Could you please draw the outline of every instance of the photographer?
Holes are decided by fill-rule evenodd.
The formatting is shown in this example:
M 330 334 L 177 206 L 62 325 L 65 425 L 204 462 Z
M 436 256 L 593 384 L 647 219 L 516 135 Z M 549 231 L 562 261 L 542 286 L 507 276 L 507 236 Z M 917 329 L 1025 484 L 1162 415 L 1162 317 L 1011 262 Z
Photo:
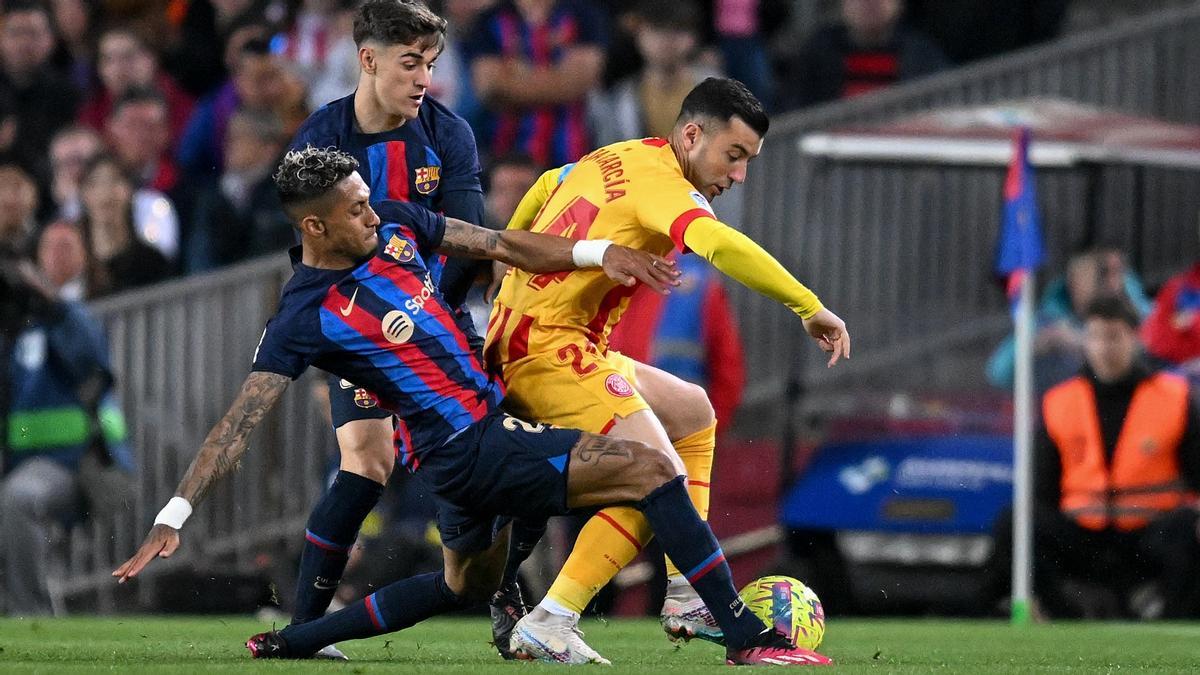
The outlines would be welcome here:
M 46 581 L 49 526 L 56 522 L 67 526 L 86 516 L 96 517 L 122 507 L 133 459 L 125 442 L 125 420 L 110 396 L 112 377 L 108 368 L 107 347 L 100 326 L 80 304 L 59 301 L 39 271 L 28 259 L 22 258 L 12 240 L 0 241 L 0 351 L 8 376 L 0 380 L 0 534 L 0 603 L 9 615 L 30 616 L 52 612 Z

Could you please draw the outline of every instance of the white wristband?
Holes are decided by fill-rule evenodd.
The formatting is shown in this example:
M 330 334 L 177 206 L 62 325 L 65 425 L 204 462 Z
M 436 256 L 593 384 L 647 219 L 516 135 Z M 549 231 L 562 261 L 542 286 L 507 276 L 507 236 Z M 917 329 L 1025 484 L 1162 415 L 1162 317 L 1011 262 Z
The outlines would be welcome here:
M 574 244 L 572 252 L 573 262 L 577 268 L 602 267 L 604 254 L 607 248 L 614 243 L 609 240 L 581 240 Z
M 175 496 L 171 498 L 168 502 L 158 514 L 154 521 L 154 525 L 164 524 L 174 529 L 179 530 L 192 513 L 192 506 L 185 498 Z

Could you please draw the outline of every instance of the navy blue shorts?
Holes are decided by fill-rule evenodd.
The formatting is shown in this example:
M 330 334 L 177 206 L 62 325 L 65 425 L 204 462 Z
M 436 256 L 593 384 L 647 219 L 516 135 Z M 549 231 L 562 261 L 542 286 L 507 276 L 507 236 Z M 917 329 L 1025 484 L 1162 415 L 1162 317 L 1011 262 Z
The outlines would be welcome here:
M 567 513 L 567 474 L 570 452 L 580 439 L 582 431 L 526 422 L 497 410 L 464 430 L 438 449 L 423 454 L 417 474 L 434 492 L 439 511 L 438 522 L 443 544 L 453 550 L 466 553 L 487 549 L 492 544 L 497 527 L 497 517 L 543 518 Z
M 379 407 L 377 398 L 368 391 L 334 375 L 327 375 L 329 390 L 332 424 L 335 429 L 349 422 L 358 420 L 387 418 L 393 415 L 389 412 Z

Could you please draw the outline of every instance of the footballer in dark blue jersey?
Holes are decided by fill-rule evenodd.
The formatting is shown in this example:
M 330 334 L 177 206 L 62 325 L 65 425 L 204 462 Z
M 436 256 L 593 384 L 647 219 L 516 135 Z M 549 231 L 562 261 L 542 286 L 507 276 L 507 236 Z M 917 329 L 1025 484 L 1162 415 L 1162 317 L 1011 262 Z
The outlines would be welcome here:
M 311 364 L 372 387 L 383 405 L 406 422 L 413 435 L 409 464 L 438 500 L 445 569 L 396 582 L 331 615 L 252 637 L 246 644 L 255 658 L 308 658 L 329 644 L 403 629 L 429 617 L 488 598 L 497 587 L 505 561 L 507 536 L 494 537 L 491 529 L 496 515 L 536 519 L 580 508 L 630 503 L 643 512 L 666 553 L 680 566 L 719 622 L 733 664 L 817 659 L 762 623 L 741 601 L 717 541 L 687 496 L 685 468 L 673 452 L 632 441 L 523 421 L 500 412 L 501 388 L 479 365 L 420 257 L 429 250 L 498 259 L 536 273 L 575 268 L 590 243 L 523 231 L 492 232 L 451 218 L 414 216 L 383 226 L 370 205 L 367 185 L 355 171 L 358 162 L 345 153 L 311 148 L 287 153 L 276 176 L 282 203 L 302 234 L 295 275 L 282 294 L 279 311 L 267 326 L 251 372 L 229 411 L 212 430 L 138 552 L 112 573 L 123 581 L 137 575 L 154 557 L 168 557 L 180 546 L 179 529 L 214 481 L 236 468 L 251 433 L 295 377 Z M 669 262 L 645 253 L 609 244 L 601 255 L 605 274 L 625 284 L 642 281 L 663 292 L 676 281 Z M 542 653 L 524 655 L 550 659 L 583 643 L 575 632 Z
M 353 34 L 358 49 L 359 81 L 354 93 L 323 106 L 304 122 L 292 142 L 292 149 L 335 147 L 359 161 L 359 172 L 371 190 L 371 201 L 385 221 L 402 220 L 393 211 L 406 205 L 476 224 L 483 222 L 483 203 L 475 139 L 467 123 L 427 95 L 433 69 L 444 44 L 445 21 L 419 3 L 390 0 L 368 0 L 355 11 Z M 332 376 L 328 378 L 331 417 L 340 449 L 340 471 L 308 520 L 292 619 L 300 623 L 325 614 L 344 569 L 349 546 L 356 538 L 360 525 L 376 503 L 398 457 L 407 462 L 412 458 L 411 431 L 401 421 L 393 426 L 392 415 L 366 383 Z M 481 268 L 479 260 L 452 258 L 429 249 L 419 253 L 432 282 L 444 295 L 448 308 L 475 352 L 483 346 L 462 303 Z

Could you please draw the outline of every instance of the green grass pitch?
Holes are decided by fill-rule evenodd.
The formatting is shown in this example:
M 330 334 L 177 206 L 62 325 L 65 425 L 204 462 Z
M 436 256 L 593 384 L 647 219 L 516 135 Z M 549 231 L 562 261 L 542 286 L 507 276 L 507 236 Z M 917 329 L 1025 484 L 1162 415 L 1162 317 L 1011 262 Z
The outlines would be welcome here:
M 215 617 L 189 618 L 128 616 L 50 620 L 0 620 L 0 672 L 160 672 L 187 673 L 209 671 L 265 672 L 418 673 L 427 674 L 497 672 L 545 673 L 555 666 L 500 662 L 487 647 L 488 625 L 485 617 L 434 620 L 398 634 L 343 644 L 353 663 L 251 661 L 241 643 L 264 625 L 247 618 Z M 836 659 L 840 673 L 1006 673 L 1195 672 L 1200 661 L 1200 624 L 1096 624 L 1068 623 L 1015 628 L 999 622 L 924 620 L 834 620 L 821 651 Z M 652 620 L 583 621 L 588 641 L 617 665 L 601 672 L 660 673 L 730 672 L 722 664 L 724 651 L 713 645 L 697 642 L 678 650 L 670 645 Z

